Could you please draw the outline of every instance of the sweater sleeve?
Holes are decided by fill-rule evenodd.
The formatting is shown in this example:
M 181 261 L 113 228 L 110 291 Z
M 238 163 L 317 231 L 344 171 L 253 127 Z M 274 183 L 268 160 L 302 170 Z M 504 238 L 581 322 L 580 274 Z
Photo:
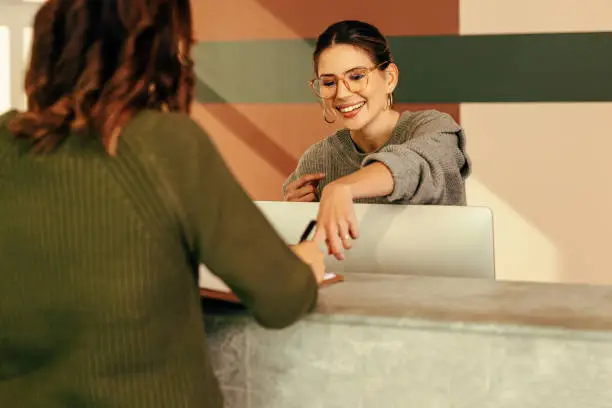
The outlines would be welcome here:
M 179 201 L 183 203 L 186 234 L 195 258 L 226 283 L 250 310 L 261 325 L 272 328 L 282 328 L 293 323 L 314 306 L 317 294 L 317 283 L 309 267 L 301 261 L 278 235 L 233 176 L 213 143 L 200 127 L 188 117 L 176 115 L 173 120 L 181 123 L 169 124 L 174 133 L 180 131 L 186 140 L 174 166 L 182 169 L 180 177 L 175 174 L 176 183 L 180 185 Z
M 465 151 L 465 135 L 460 126 L 448 114 L 425 112 L 422 117 L 413 121 L 414 126 L 409 126 L 403 130 L 410 133 L 403 144 L 392 144 L 385 146 L 375 153 L 369 155 L 363 160 L 362 165 L 366 166 L 374 162 L 379 162 L 385 165 L 390 171 L 394 180 L 394 189 L 388 197 L 389 202 L 407 199 L 410 204 L 455 205 L 465 205 L 465 195 L 464 190 L 465 178 L 470 174 L 470 162 Z M 456 191 L 463 192 L 457 195 Z
M 306 175 L 320 173 L 325 173 L 327 169 L 325 165 L 326 160 L 329 160 L 328 148 L 326 148 L 327 141 L 323 140 L 309 147 L 299 160 L 296 168 L 288 177 L 282 185 L 282 194 L 285 195 L 286 189 L 289 184 L 295 181 L 299 178 Z
M 282 186 L 282 194 L 284 198 L 286 191 L 288 185 L 296 180 L 303 175 L 299 168 L 299 167 L 291 173 L 285 181 Z

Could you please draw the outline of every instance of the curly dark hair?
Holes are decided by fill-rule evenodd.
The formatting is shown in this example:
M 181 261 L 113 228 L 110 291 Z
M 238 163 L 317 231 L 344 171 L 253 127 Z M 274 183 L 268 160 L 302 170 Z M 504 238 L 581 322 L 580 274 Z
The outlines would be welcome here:
M 25 83 L 27 110 L 16 115 L 9 125 L 16 137 L 28 139 L 36 151 L 50 151 L 74 132 L 93 131 L 99 136 L 108 154 L 115 155 L 119 136 L 125 125 L 141 110 L 152 109 L 188 112 L 193 96 L 194 78 L 192 61 L 189 56 L 193 41 L 190 0 L 48 0 L 38 12 L 34 20 L 32 53 Z

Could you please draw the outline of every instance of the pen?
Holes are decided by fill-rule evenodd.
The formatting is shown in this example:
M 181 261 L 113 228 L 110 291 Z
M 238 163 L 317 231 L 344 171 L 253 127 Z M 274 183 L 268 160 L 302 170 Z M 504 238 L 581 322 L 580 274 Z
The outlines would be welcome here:
M 304 231 L 300 238 L 300 240 L 299 242 L 301 243 L 307 240 L 310 234 L 316 225 L 316 220 L 311 220 Z

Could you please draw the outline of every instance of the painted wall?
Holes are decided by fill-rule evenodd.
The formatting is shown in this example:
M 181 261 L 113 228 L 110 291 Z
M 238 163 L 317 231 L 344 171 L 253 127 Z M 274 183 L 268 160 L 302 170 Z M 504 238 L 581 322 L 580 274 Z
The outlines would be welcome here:
M 518 76 L 529 75 L 538 81 L 525 81 L 524 86 L 540 91 L 539 97 L 511 99 L 498 97 L 461 104 L 461 119 L 469 134 L 470 150 L 476 166 L 469 188 L 469 203 L 491 205 L 496 215 L 496 244 L 498 272 L 504 278 L 569 282 L 612 283 L 612 272 L 608 250 L 612 228 L 612 191 L 609 187 L 612 165 L 607 153 L 612 151 L 612 32 L 612 3 L 608 0 L 498 0 L 494 1 L 462 0 L 460 7 L 460 31 L 463 36 L 482 35 L 491 38 L 504 38 L 503 34 L 523 38 L 529 43 L 541 42 L 537 49 L 529 50 L 528 44 L 516 49 L 514 58 L 498 69 L 505 74 L 497 78 L 499 83 L 511 83 Z
M 194 114 L 217 142 L 238 177 L 255 199 L 280 199 L 279 186 L 308 146 L 333 130 L 322 123 L 320 109 L 308 92 L 306 81 L 311 75 L 312 40 L 330 22 L 350 18 L 364 19 L 378 26 L 391 40 L 392 50 L 402 71 L 398 96 L 402 109 L 421 109 L 433 104 L 459 118 L 466 129 L 475 171 L 468 184 L 470 204 L 491 206 L 495 215 L 497 270 L 500 278 L 546 281 L 612 283 L 612 272 L 608 273 L 606 243 L 612 231 L 612 218 L 606 208 L 612 208 L 612 192 L 604 187 L 612 168 L 605 156 L 612 144 L 606 133 L 612 124 L 612 33 L 612 2 L 605 0 L 542 0 L 535 2 L 508 0 L 485 1 L 481 0 L 387 1 L 384 7 L 373 7 L 373 2 L 356 0 L 293 2 L 266 0 L 228 1 L 222 4 L 208 0 L 196 2 L 197 37 L 202 42 L 195 53 L 200 81 L 208 85 Z M 235 14 L 232 8 L 239 4 L 244 14 Z M 215 19 L 207 17 L 213 9 Z
M 312 60 L 313 40 L 330 22 L 348 18 L 365 19 L 385 30 L 386 34 L 395 36 L 456 35 L 459 31 L 459 17 L 458 0 L 439 0 L 423 2 L 390 1 L 389 8 L 374 7 L 371 1 L 338 0 L 333 2 L 318 0 L 303 2 L 276 0 L 248 0 L 220 2 L 212 0 L 200 0 L 193 2 L 196 24 L 196 37 L 201 42 L 194 54 L 202 91 L 198 96 L 203 103 L 197 106 L 194 115 L 211 134 L 252 197 L 256 199 L 282 199 L 280 187 L 289 172 L 295 168 L 296 161 L 308 146 L 331 133 L 336 128 L 323 122 L 321 108 L 307 86 L 307 81 L 312 78 Z M 420 109 L 434 107 L 458 116 L 459 107 L 458 103 L 440 104 L 434 103 L 400 104 L 399 109 Z M 389 13 L 390 9 L 398 9 L 407 11 L 402 13 Z M 398 58 L 403 54 L 396 50 Z
M 199 81 L 194 117 L 208 130 L 239 180 L 254 199 L 280 199 L 280 185 L 306 147 L 335 130 L 322 122 L 321 111 L 305 82 L 312 77 L 311 55 L 314 37 L 330 23 L 341 19 L 354 18 L 372 22 L 390 37 L 391 47 L 402 73 L 397 95 L 400 109 L 436 108 L 450 113 L 465 126 L 475 171 L 468 184 L 469 204 L 490 206 L 495 214 L 497 270 L 499 278 L 544 281 L 612 283 L 612 272 L 608 272 L 607 242 L 612 234 L 612 196 L 607 181 L 612 168 L 606 153 L 611 150 L 612 100 L 612 3 L 608 0 L 429 0 L 387 0 L 381 8 L 369 0 L 289 2 L 282 0 L 198 0 L 193 2 L 199 43 L 194 53 Z M 28 23 L 35 6 L 19 0 L 0 0 L 0 61 L 11 61 L 0 65 L 0 109 L 22 105 L 23 48 L 29 41 Z

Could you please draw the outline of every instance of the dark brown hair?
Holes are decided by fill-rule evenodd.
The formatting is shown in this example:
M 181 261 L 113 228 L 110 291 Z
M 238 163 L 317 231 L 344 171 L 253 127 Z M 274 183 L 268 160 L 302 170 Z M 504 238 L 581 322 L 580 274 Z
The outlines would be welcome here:
M 388 41 L 375 26 L 361 21 L 353 20 L 345 20 L 333 24 L 326 28 L 319 36 L 316 41 L 315 50 L 313 55 L 315 74 L 318 70 L 318 63 L 321 53 L 328 48 L 336 44 L 342 44 L 351 45 L 360 48 L 368 53 L 375 64 L 378 65 L 380 70 L 385 70 L 393 60 L 389 47 Z
M 98 134 L 107 152 L 114 156 L 121 129 L 142 109 L 166 109 L 172 111 L 188 112 L 193 95 L 193 65 L 189 56 L 192 43 L 192 26 L 190 0 L 48 0 L 37 13 L 34 21 L 31 59 L 25 82 L 25 89 L 28 100 L 26 111 L 15 116 L 9 126 L 16 137 L 29 139 L 36 150 L 48 151 L 65 139 L 73 131 L 93 131 Z

